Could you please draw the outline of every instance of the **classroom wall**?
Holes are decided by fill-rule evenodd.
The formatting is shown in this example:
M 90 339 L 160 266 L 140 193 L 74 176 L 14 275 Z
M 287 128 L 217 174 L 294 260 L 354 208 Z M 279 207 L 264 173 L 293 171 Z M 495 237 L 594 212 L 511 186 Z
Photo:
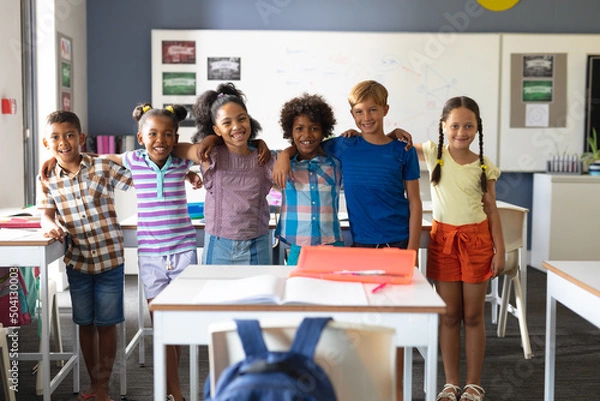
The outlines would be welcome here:
M 121 134 L 136 131 L 129 114 L 136 103 L 151 99 L 151 48 L 150 33 L 152 29 L 301 30 L 424 32 L 505 32 L 534 33 L 600 33 L 600 3 L 596 0 L 523 0 L 506 12 L 495 12 L 484 10 L 473 0 L 375 0 L 371 1 L 345 0 L 252 0 L 178 0 L 176 6 L 167 0 L 88 1 L 89 131 L 95 134 Z M 504 173 L 498 182 L 498 199 L 532 208 L 532 173 Z M 479 54 L 478 49 L 473 49 L 473 58 Z
M 24 185 L 23 140 L 23 112 L 21 82 L 20 29 L 20 3 L 13 0 L 0 0 L 0 9 L 2 13 L 0 17 L 0 37 L 4 39 L 0 40 L 0 63 L 2 70 L 0 77 L 0 98 L 13 98 L 17 100 L 17 115 L 6 115 L 0 114 L 0 138 L 2 145 L 0 145 L 0 189 L 0 208 L 19 208 L 23 206 L 24 200 Z
M 107 0 L 103 1 L 88 1 L 89 129 L 92 134 L 120 134 L 133 132 L 134 127 L 130 113 L 137 102 L 151 100 L 151 76 L 150 33 L 151 29 L 235 29 L 270 30 L 381 31 L 436 32 L 442 31 L 471 32 L 600 33 L 600 3 L 596 0 L 529 0 L 519 2 L 513 9 L 503 12 L 491 12 L 479 7 L 475 0 L 376 0 L 372 1 L 342 0 L 253 0 L 179 0 L 175 2 L 164 0 Z M 477 57 L 478 50 L 473 48 L 473 57 Z

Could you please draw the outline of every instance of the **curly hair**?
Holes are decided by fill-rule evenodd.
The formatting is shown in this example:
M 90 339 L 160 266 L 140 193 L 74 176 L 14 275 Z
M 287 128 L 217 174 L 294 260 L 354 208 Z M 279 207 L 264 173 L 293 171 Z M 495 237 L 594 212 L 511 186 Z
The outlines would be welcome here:
M 439 134 L 437 158 L 438 162 L 431 174 L 431 181 L 433 185 L 437 185 L 441 178 L 441 164 L 444 141 L 443 123 L 447 120 L 452 110 L 463 107 L 473 112 L 476 118 L 479 137 L 479 159 L 481 168 L 480 183 L 482 192 L 487 192 L 486 166 L 484 162 L 483 147 L 483 126 L 479 108 L 476 102 L 471 98 L 464 96 L 460 96 L 448 99 L 443 108 L 441 117 L 438 123 L 438 130 Z
M 149 117 L 159 116 L 168 118 L 173 121 L 176 131 L 178 130 L 180 122 L 186 119 L 188 112 L 184 106 L 180 105 L 169 105 L 164 108 L 152 108 L 151 103 L 141 103 L 136 106 L 133 111 L 132 114 L 133 119 L 138 122 L 138 130 L 141 132 L 146 121 Z
M 221 83 L 215 90 L 208 90 L 199 96 L 193 106 L 193 113 L 195 120 L 197 131 L 192 138 L 192 142 L 197 143 L 209 135 L 216 135 L 213 128 L 217 113 L 221 107 L 230 102 L 234 102 L 242 107 L 246 113 L 248 112 L 245 102 L 245 96 L 241 90 L 237 89 L 233 83 Z M 250 117 L 251 128 L 250 139 L 254 139 L 262 129 L 259 122 Z
M 279 123 L 283 131 L 283 137 L 293 143 L 293 126 L 295 118 L 305 114 L 313 123 L 320 123 L 324 139 L 333 135 L 333 129 L 336 123 L 333 110 L 329 104 L 324 99 L 321 95 L 310 95 L 305 92 L 302 96 L 296 97 L 286 102 L 282 107 L 280 115 Z

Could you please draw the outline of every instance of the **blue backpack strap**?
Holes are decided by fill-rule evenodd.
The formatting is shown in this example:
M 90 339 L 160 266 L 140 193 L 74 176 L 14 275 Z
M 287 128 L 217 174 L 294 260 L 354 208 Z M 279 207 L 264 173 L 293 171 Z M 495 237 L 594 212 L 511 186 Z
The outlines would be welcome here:
M 291 351 L 305 356 L 311 359 L 313 358 L 316 347 L 322 332 L 325 327 L 332 318 L 330 317 L 320 317 L 316 318 L 305 318 L 301 323 L 297 331 L 291 347 Z
M 268 351 L 262 335 L 262 330 L 258 321 L 256 320 L 241 320 L 235 319 L 238 334 L 242 343 L 246 356 L 246 357 L 264 355 L 268 353 Z

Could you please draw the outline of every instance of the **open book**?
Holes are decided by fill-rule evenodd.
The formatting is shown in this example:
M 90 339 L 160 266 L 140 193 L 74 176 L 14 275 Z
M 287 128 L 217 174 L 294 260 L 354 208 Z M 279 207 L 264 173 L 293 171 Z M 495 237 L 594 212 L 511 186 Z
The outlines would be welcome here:
M 194 299 L 194 303 L 203 304 L 307 304 L 367 306 L 368 302 L 362 284 L 358 282 L 341 282 L 302 277 L 283 278 L 265 274 L 238 279 L 208 280 Z

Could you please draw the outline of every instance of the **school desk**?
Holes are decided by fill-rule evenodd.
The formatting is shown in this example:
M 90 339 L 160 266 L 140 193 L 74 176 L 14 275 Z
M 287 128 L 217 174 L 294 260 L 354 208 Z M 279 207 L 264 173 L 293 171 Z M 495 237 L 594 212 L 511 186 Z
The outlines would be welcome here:
M 557 301 L 562 304 L 600 329 L 600 261 L 543 261 L 542 266 L 547 269 L 546 333 L 545 354 L 545 380 L 544 401 L 554 401 L 556 351 L 556 319 Z
M 18 350 L 18 360 L 39 361 L 43 383 L 43 401 L 50 401 L 52 393 L 66 377 L 71 370 L 73 374 L 73 390 L 76 394 L 79 390 L 79 364 L 78 331 L 76 325 L 74 331 L 73 352 L 50 352 L 49 339 L 49 312 L 50 302 L 48 294 L 48 265 L 64 255 L 64 245 L 57 241 L 43 237 L 40 231 L 27 231 L 2 228 L 0 232 L 0 265 L 9 266 L 39 266 L 41 273 L 40 282 L 41 292 L 40 296 L 41 302 L 41 347 L 40 352 L 25 353 Z M 67 361 L 57 374 L 51 379 L 50 360 L 63 360 Z M 21 370 L 19 374 L 27 374 Z
M 125 362 L 131 356 L 136 346 L 138 347 L 138 362 L 140 366 L 145 366 L 145 337 L 152 335 L 152 328 L 144 326 L 144 316 L 146 301 L 144 296 L 142 283 L 138 274 L 138 330 L 126 346 L 124 353 Z M 124 246 L 127 248 L 137 248 L 137 215 L 134 214 L 120 222 L 123 234 Z M 429 241 L 429 232 L 431 228 L 431 221 L 424 218 L 422 221 L 422 230 L 420 244 L 421 251 L 425 252 Z M 201 220 L 191 220 L 196 230 L 197 242 L 198 247 L 203 247 L 204 241 L 204 222 Z M 347 214 L 340 214 L 342 230 L 347 243 L 351 244 L 351 237 L 349 231 L 349 224 L 347 218 Z M 279 265 L 283 259 L 284 246 L 280 243 L 274 251 L 274 264 Z M 269 225 L 271 232 L 275 229 L 277 223 L 276 216 L 272 215 Z M 422 255 L 420 263 L 424 263 L 424 258 Z M 122 337 L 126 336 L 123 332 Z
M 334 320 L 378 324 L 396 328 L 396 346 L 405 348 L 404 377 L 404 400 L 412 399 L 412 348 L 417 347 L 425 351 L 426 367 L 425 378 L 426 400 L 434 401 L 437 393 L 437 380 L 438 328 L 439 314 L 445 313 L 446 305 L 418 269 L 415 268 L 412 284 L 389 286 L 374 294 L 366 290 L 368 306 L 296 305 L 235 304 L 195 304 L 193 300 L 208 279 L 234 279 L 260 274 L 271 274 L 286 278 L 292 268 L 285 266 L 215 266 L 191 265 L 150 303 L 150 309 L 154 314 L 154 401 L 162 401 L 166 392 L 165 369 L 165 344 L 208 345 L 208 327 L 210 323 L 239 318 L 244 319 L 265 319 L 274 320 L 310 316 L 332 316 Z M 190 400 L 195 401 L 198 390 L 197 363 L 197 347 L 190 346 Z

